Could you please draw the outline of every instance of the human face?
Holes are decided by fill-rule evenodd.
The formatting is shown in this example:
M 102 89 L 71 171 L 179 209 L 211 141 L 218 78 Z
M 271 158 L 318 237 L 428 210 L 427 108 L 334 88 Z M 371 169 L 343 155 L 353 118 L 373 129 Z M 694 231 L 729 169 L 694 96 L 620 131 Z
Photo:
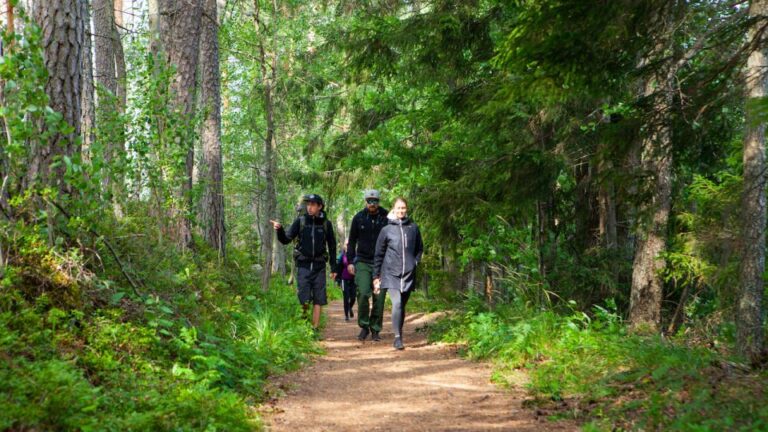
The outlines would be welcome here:
M 322 207 L 320 204 L 312 201 L 311 201 L 307 203 L 307 213 L 311 216 L 317 216 L 319 213 Z
M 378 211 L 379 205 L 379 199 L 369 198 L 367 199 L 366 200 L 366 207 L 369 212 L 369 213 L 374 214 Z
M 394 215 L 399 219 L 404 219 L 407 215 L 407 205 L 405 202 L 398 200 L 394 205 L 393 212 L 394 210 Z

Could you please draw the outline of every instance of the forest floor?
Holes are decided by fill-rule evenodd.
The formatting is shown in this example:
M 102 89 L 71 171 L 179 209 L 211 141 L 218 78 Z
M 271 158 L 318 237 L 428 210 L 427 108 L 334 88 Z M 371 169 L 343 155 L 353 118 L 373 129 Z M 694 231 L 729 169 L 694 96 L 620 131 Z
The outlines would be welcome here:
M 489 365 L 465 360 L 460 357 L 455 346 L 428 343 L 425 334 L 418 330 L 435 318 L 435 314 L 416 313 L 408 315 L 404 328 L 405 351 L 397 351 L 392 347 L 393 335 L 390 329 L 390 316 L 386 312 L 381 342 L 357 341 L 358 328 L 355 319 L 345 322 L 341 301 L 334 301 L 326 308 L 327 322 L 322 343 L 327 353 L 299 371 L 273 379 L 270 383 L 272 398 L 260 408 L 267 431 L 290 431 L 301 430 L 342 432 L 363 430 L 370 431 L 568 431 L 577 430 L 577 424 L 567 421 L 553 422 L 542 417 L 537 418 L 535 411 L 522 407 L 526 396 L 523 375 L 519 384 L 505 390 L 490 382 L 491 369 Z

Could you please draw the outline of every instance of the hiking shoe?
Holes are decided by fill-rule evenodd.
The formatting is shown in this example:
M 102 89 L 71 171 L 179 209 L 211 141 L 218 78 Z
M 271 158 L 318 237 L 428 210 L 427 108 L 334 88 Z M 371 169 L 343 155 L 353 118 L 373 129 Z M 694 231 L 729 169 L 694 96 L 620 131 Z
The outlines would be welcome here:
M 349 314 L 350 318 L 354 318 L 354 312 L 350 310 Z
M 349 322 L 350 319 L 349 316 L 345 316 L 345 321 L 348 322 Z
M 381 338 L 378 331 L 372 331 L 372 340 L 375 341 L 381 341 Z
M 315 341 L 319 341 L 323 340 L 323 338 L 320 329 L 315 328 L 312 332 L 313 334 L 313 338 Z
M 398 350 L 403 350 L 404 348 L 401 337 L 395 337 L 393 345 L 394 348 Z
M 369 332 L 368 328 L 362 328 L 357 338 L 359 339 L 357 340 L 363 341 L 366 339 L 369 333 Z

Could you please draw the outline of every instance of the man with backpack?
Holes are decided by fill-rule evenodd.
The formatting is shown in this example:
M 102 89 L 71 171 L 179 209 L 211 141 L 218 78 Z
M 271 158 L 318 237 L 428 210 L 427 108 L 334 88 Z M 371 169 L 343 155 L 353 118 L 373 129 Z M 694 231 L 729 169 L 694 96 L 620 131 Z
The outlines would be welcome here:
M 327 304 L 326 281 L 326 265 L 330 257 L 336 257 L 336 242 L 332 225 L 325 215 L 323 198 L 316 194 L 310 194 L 303 197 L 306 204 L 306 213 L 297 217 L 286 231 L 278 221 L 270 220 L 277 233 L 278 240 L 283 244 L 287 244 L 296 239 L 294 254 L 296 273 L 298 299 L 306 315 L 310 303 L 313 303 L 312 323 L 314 330 L 318 331 L 322 306 Z M 331 279 L 335 279 L 335 272 L 332 266 Z
M 388 224 L 387 215 L 389 210 L 379 207 L 380 193 L 376 190 L 366 190 L 364 196 L 366 207 L 356 214 L 351 221 L 347 252 L 349 262 L 354 263 L 348 265 L 348 272 L 355 276 L 355 283 L 357 287 L 358 313 L 358 324 L 361 329 L 357 339 L 364 341 L 370 333 L 373 341 L 381 341 L 379 334 L 382 328 L 383 315 L 385 303 L 385 293 L 374 294 L 372 284 L 375 247 L 379 233 Z M 372 307 L 369 306 L 369 299 L 372 299 Z

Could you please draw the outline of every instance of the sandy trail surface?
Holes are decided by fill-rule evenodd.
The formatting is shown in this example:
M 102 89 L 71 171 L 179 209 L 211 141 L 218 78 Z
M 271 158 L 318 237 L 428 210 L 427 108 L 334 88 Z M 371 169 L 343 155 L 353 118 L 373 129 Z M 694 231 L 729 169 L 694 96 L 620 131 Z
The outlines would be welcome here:
M 408 314 L 404 329 L 405 351 L 394 351 L 389 312 L 385 316 L 381 342 L 357 341 L 359 329 L 355 319 L 345 322 L 341 301 L 334 301 L 325 309 L 328 317 L 323 343 L 328 355 L 319 357 L 311 364 L 297 372 L 276 378 L 270 383 L 277 397 L 260 407 L 268 431 L 498 431 L 569 431 L 578 429 L 572 422 L 553 422 L 536 418 L 534 412 L 521 406 L 526 394 L 522 388 L 504 390 L 490 382 L 491 369 L 488 365 L 468 361 L 458 357 L 455 347 L 442 344 L 428 344 L 424 333 L 417 330 L 434 317 L 423 314 Z

